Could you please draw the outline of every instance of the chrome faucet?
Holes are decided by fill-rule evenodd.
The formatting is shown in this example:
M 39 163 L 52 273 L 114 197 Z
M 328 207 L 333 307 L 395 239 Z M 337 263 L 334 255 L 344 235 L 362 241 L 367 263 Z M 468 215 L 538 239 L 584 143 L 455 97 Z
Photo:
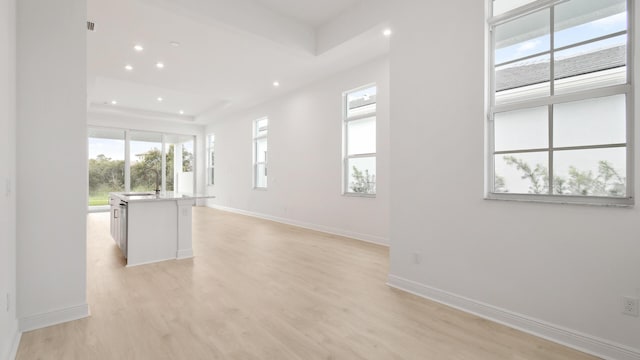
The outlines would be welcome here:
M 156 185 L 155 192 L 156 196 L 159 196 L 161 190 L 160 187 L 160 181 L 159 179 L 160 175 L 160 171 L 154 170 L 154 171 L 156 175 Z

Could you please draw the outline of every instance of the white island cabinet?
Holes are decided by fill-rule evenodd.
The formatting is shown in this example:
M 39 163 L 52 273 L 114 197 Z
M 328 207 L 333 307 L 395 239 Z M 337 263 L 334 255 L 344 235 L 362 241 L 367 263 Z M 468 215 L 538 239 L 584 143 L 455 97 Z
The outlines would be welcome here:
M 192 207 L 198 198 L 212 198 L 212 196 L 191 195 L 168 192 L 157 195 L 153 193 L 110 193 L 111 217 L 111 233 L 116 243 L 122 251 L 127 261 L 127 266 L 133 266 L 174 259 L 183 259 L 193 257 L 192 241 Z

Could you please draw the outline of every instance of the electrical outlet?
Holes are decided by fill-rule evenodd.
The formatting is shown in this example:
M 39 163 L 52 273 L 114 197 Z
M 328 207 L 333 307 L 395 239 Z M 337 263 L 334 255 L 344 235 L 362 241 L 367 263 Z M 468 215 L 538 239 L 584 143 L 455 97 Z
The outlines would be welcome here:
M 623 314 L 633 316 L 639 316 L 639 298 L 625 297 L 623 299 Z

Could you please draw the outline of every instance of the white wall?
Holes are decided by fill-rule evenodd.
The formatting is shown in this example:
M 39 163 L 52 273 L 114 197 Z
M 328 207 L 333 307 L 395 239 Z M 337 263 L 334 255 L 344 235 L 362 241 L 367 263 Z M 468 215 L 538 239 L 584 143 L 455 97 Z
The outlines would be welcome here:
M 87 122 L 88 126 L 107 127 L 134 130 L 152 131 L 165 133 L 196 136 L 195 154 L 196 158 L 196 192 L 201 194 L 205 192 L 205 174 L 206 158 L 205 153 L 206 139 L 204 135 L 205 126 L 197 124 L 176 122 L 142 118 L 134 116 L 129 116 L 121 114 L 114 114 L 102 112 L 89 111 L 87 118 Z
M 399 1 L 394 15 L 390 62 L 392 118 L 391 140 L 392 146 L 391 255 L 390 282 L 394 285 L 453 304 L 588 350 L 622 358 L 640 358 L 640 318 L 622 315 L 623 295 L 640 296 L 640 208 L 615 208 L 491 201 L 483 200 L 484 182 L 484 16 L 484 1 L 463 0 L 459 1 Z M 636 160 L 636 193 L 640 193 L 640 166 Z M 422 254 L 422 263 L 414 264 L 413 253 Z M 640 140 L 640 125 L 636 117 L 636 139 Z M 636 94 L 635 106 L 640 110 L 640 105 Z
M 382 243 L 388 243 L 389 161 L 389 145 L 388 60 L 384 58 L 362 65 L 319 82 L 208 126 L 207 133 L 215 133 L 216 173 L 215 186 L 209 188 L 209 193 L 217 197 L 211 204 L 240 210 L 282 221 L 312 228 Z M 377 198 L 346 197 L 341 195 L 341 144 L 342 140 L 341 93 L 374 82 L 378 85 L 378 129 Z M 265 116 L 269 117 L 268 153 L 269 171 L 267 191 L 252 190 L 252 121 Z
M 15 72 L 15 0 L 0 0 L 0 145 L 0 306 L 0 359 L 8 359 L 18 332 L 15 307 L 15 281 L 16 277 L 15 268 L 16 258 L 15 247 L 16 243 L 15 226 L 15 193 L 13 189 L 15 185 L 15 142 L 16 120 L 15 105 L 16 95 Z M 6 311 L 6 298 L 9 294 L 9 310 Z
M 88 315 L 86 296 L 86 203 L 87 199 L 86 102 L 86 5 L 84 0 L 20 0 L 18 4 L 17 41 L 17 115 L 17 254 L 18 317 L 23 330 L 78 318 Z
M 369 0 L 358 2 L 343 11 L 335 17 L 316 29 L 316 54 L 320 55 L 333 49 L 344 43 L 362 36 L 368 32 L 375 31 L 375 36 L 379 38 L 382 31 L 388 26 L 389 15 L 396 4 L 394 1 L 382 0 Z

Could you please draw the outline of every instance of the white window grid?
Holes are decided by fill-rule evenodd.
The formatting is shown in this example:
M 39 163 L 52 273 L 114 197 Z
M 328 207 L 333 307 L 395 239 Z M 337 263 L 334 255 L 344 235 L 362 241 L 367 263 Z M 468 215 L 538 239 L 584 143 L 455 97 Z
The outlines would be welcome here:
M 349 115 L 348 102 L 348 97 L 350 94 L 377 86 L 375 83 L 373 83 L 350 90 L 343 93 L 343 104 L 342 108 L 343 118 L 343 164 L 342 168 L 343 172 L 342 181 L 342 194 L 348 196 L 372 197 L 376 197 L 376 193 L 361 193 L 350 191 L 349 182 L 349 160 L 361 158 L 376 158 L 377 162 L 377 152 L 369 153 L 349 154 L 348 149 L 349 127 L 348 125 L 350 122 L 369 118 L 375 118 L 377 123 L 377 96 L 376 98 L 375 107 L 376 110 L 367 112 Z
M 489 65 L 488 70 L 489 88 L 487 122 L 488 120 L 487 145 L 487 186 L 486 195 L 487 199 L 583 204 L 589 205 L 630 206 L 634 204 L 634 111 L 633 107 L 634 51 L 634 0 L 627 0 L 627 29 L 625 30 L 554 49 L 554 7 L 569 0 L 539 0 L 488 19 L 490 42 Z M 617 197 L 566 195 L 553 195 L 553 164 L 554 152 L 570 150 L 580 150 L 610 148 L 619 148 L 626 147 L 626 197 Z M 553 105 L 624 94 L 626 98 L 626 143 L 621 143 L 586 146 L 553 147 Z M 554 95 L 555 76 L 553 53 L 614 37 L 627 34 L 626 83 Z M 495 65 L 495 28 L 500 25 L 519 18 L 546 9 L 550 10 L 550 42 L 549 50 L 511 60 Z M 495 151 L 494 126 L 495 114 L 505 112 L 533 108 L 547 105 L 549 112 L 549 136 L 548 147 L 542 148 L 520 149 L 516 151 Z M 501 66 L 541 56 L 550 55 L 550 95 L 496 105 L 495 80 L 495 67 Z M 548 152 L 549 194 L 494 193 L 495 184 L 495 155 L 525 153 Z M 492 14 L 492 6 L 493 0 L 489 0 L 489 14 Z

